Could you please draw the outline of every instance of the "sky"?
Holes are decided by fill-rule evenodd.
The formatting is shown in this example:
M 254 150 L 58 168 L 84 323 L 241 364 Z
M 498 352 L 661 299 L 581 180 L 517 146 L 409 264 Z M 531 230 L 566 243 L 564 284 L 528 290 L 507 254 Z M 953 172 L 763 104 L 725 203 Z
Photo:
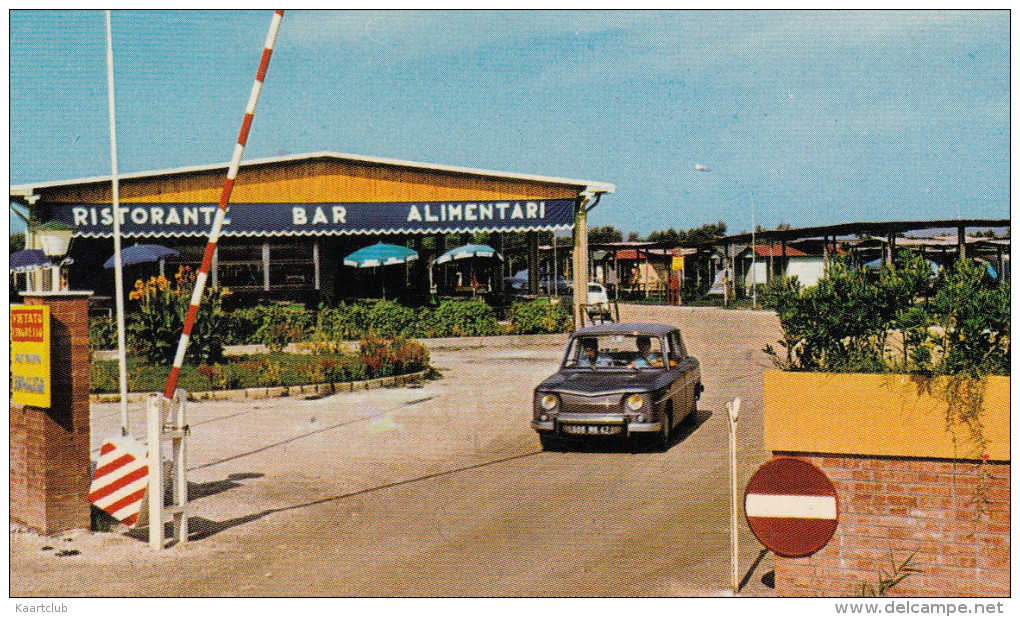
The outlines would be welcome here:
M 534 12 L 288 11 L 284 18 L 244 156 L 248 159 L 324 151 L 613 183 L 618 188 L 590 213 L 589 224 L 645 234 L 657 229 L 687 229 L 723 220 L 731 233 L 786 223 L 798 227 L 858 221 L 1009 217 L 1009 12 L 589 11 Z M 112 15 L 119 170 L 123 173 L 229 162 L 272 13 L 262 11 L 114 11 Z M 62 180 L 111 174 L 103 11 L 10 11 L 10 183 Z

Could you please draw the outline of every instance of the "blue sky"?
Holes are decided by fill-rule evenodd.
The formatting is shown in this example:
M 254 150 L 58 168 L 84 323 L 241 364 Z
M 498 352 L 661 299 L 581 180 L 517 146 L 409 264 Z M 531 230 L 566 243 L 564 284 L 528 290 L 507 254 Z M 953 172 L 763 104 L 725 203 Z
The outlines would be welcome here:
M 751 229 L 752 208 L 756 223 L 770 229 L 782 221 L 797 227 L 850 221 L 1009 216 L 1009 16 L 1007 12 L 773 12 L 769 11 L 347 12 L 287 11 L 245 153 L 246 159 L 324 150 L 442 164 L 611 182 L 618 188 L 593 211 L 589 222 L 644 234 L 656 229 L 687 229 L 723 219 L 732 233 Z M 119 170 L 132 172 L 229 161 L 272 12 L 113 11 Z M 10 12 L 10 183 L 59 180 L 110 174 L 103 11 Z M 713 168 L 711 173 L 694 172 L 695 163 Z

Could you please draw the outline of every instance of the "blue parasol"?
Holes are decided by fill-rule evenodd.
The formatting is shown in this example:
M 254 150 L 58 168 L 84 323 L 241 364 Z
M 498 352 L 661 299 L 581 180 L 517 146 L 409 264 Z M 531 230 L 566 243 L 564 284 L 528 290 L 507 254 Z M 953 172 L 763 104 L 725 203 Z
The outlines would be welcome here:
M 408 248 L 379 242 L 379 243 L 362 248 L 345 257 L 343 261 L 344 265 L 360 268 L 402 264 L 418 259 L 418 252 Z
M 149 262 L 154 262 L 169 256 L 179 256 L 178 252 L 174 250 L 160 245 L 152 244 L 144 244 L 126 247 L 121 249 L 122 265 L 126 266 Z M 115 267 L 115 255 L 104 262 L 103 267 L 107 269 Z
M 480 244 L 468 244 L 448 251 L 436 258 L 435 263 L 440 264 L 455 260 L 470 258 L 496 258 L 502 260 L 502 256 L 494 249 L 488 245 Z
M 52 265 L 51 261 L 45 254 L 43 250 L 37 249 L 25 249 L 10 254 L 10 271 L 20 273 L 27 272 L 47 267 Z

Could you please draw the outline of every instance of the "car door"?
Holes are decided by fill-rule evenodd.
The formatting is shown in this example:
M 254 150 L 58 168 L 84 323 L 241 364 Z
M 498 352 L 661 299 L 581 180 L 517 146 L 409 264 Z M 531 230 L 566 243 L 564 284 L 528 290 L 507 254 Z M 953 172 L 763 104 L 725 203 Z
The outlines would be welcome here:
M 674 330 L 668 336 L 671 352 L 675 354 L 677 361 L 676 369 L 677 393 L 674 402 L 674 410 L 684 410 L 676 415 L 679 417 L 695 407 L 697 381 L 696 377 L 697 361 L 688 355 L 680 331 Z
M 683 385 L 684 373 L 682 348 L 678 347 L 672 332 L 664 338 L 667 361 L 667 371 L 669 382 L 670 399 L 672 403 L 674 422 L 679 421 L 686 412 L 685 395 Z

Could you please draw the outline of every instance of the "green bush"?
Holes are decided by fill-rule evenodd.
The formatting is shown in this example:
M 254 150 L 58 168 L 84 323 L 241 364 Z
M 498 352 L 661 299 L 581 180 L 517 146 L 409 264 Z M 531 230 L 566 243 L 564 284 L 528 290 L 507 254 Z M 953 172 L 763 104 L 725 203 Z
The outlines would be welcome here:
M 452 300 L 443 301 L 431 314 L 427 322 L 422 325 L 419 336 L 428 337 L 474 336 L 483 336 L 499 334 L 503 332 L 492 308 L 481 300 L 462 301 Z
M 114 349 L 117 347 L 117 334 L 116 319 L 110 316 L 103 316 L 90 317 L 89 324 L 89 347 L 91 351 Z
M 229 344 L 264 344 L 272 351 L 282 350 L 288 343 L 306 340 L 313 329 L 315 314 L 300 305 L 268 304 L 235 310 L 230 314 L 226 328 L 226 338 Z
M 934 297 L 927 301 L 918 300 L 927 293 L 931 271 L 919 255 L 902 252 L 896 265 L 885 265 L 875 278 L 863 269 L 853 269 L 843 262 L 835 262 L 817 285 L 800 290 L 799 285 L 777 286 L 774 298 L 784 335 L 779 343 L 785 350 L 785 360 L 769 345 L 765 349 L 784 369 L 847 372 L 905 372 L 928 375 L 1009 374 L 1009 284 L 997 286 L 985 281 L 982 267 L 966 259 L 941 273 Z
M 368 321 L 367 315 L 369 308 L 365 303 L 356 303 L 349 304 L 343 303 L 334 308 L 327 308 L 320 306 L 317 317 L 315 335 L 319 340 L 328 341 L 358 340 L 365 335 Z
M 554 304 L 547 299 L 538 299 L 528 302 L 517 302 L 513 304 L 509 312 L 510 332 L 516 334 L 558 333 L 570 331 L 572 324 L 571 316 L 567 308 L 561 303 Z
M 403 336 L 414 336 L 418 329 L 418 315 L 415 309 L 405 307 L 394 301 L 386 300 L 381 300 L 369 303 L 365 315 L 364 330 L 362 336 L 394 337 Z

